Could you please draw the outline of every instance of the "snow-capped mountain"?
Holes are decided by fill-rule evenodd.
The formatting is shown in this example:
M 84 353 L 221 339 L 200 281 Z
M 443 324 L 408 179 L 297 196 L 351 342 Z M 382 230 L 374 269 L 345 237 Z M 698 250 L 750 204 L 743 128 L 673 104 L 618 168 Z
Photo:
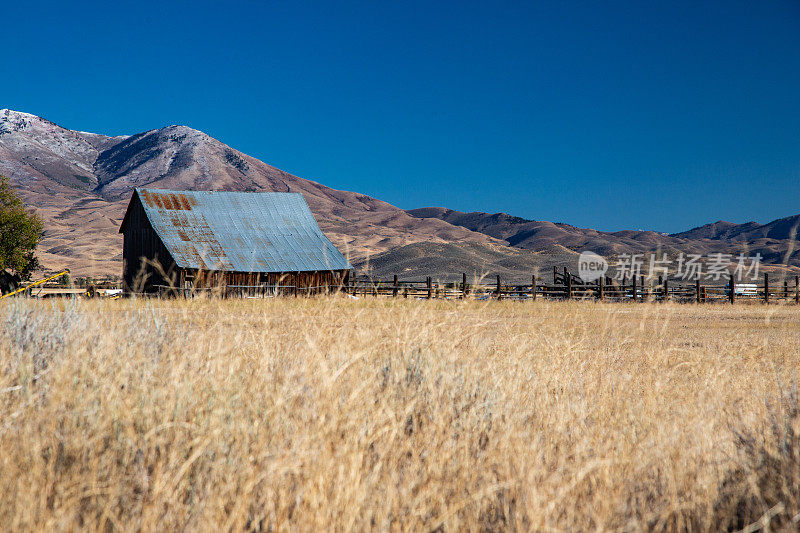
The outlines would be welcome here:
M 591 250 L 609 257 L 624 253 L 645 253 L 657 250 L 675 255 L 682 253 L 736 253 L 761 254 L 766 264 L 800 267 L 797 238 L 800 216 L 787 217 L 768 224 L 719 222 L 670 236 L 651 231 L 604 232 L 543 221 L 524 220 L 504 213 L 463 213 L 442 208 L 423 208 L 406 212 L 387 203 L 356 192 L 341 191 L 289 174 L 236 150 L 202 132 L 186 126 L 170 126 L 131 135 L 112 136 L 69 130 L 35 115 L 4 109 L 0 111 L 0 174 L 6 175 L 27 203 L 43 216 L 46 231 L 37 255 L 48 269 L 70 268 L 75 275 L 118 275 L 121 271 L 121 238 L 117 231 L 134 186 L 171 189 L 302 192 L 322 228 L 334 242 L 355 264 L 369 256 L 374 274 L 457 275 L 464 271 L 502 273 L 505 279 L 529 279 L 532 268 L 572 265 L 581 250 Z
M 170 126 L 132 135 L 110 136 L 70 130 L 35 115 L 4 109 L 0 113 L 0 174 L 7 176 L 26 202 L 44 217 L 46 231 L 38 254 L 48 268 L 70 267 L 74 272 L 93 274 L 118 274 L 121 270 L 121 239 L 117 231 L 133 188 L 144 186 L 169 189 L 299 192 L 303 194 L 323 229 L 342 251 L 356 259 L 401 245 L 422 241 L 439 242 L 466 240 L 470 242 L 493 243 L 495 239 L 440 221 L 422 221 L 387 203 L 355 192 L 339 191 L 287 173 L 240 152 L 201 132 L 185 126 Z

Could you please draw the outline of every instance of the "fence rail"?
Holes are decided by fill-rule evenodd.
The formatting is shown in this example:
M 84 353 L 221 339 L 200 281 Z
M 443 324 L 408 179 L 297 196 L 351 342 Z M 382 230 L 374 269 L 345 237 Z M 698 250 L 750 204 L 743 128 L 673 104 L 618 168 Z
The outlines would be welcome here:
M 770 282 L 769 274 L 764 274 L 763 281 L 756 283 L 749 282 L 739 285 L 732 279 L 709 284 L 696 281 L 690 284 L 672 282 L 668 279 L 639 276 L 617 280 L 605 277 L 587 284 L 564 268 L 564 272 L 554 269 L 552 283 L 545 283 L 533 275 L 529 284 L 503 282 L 499 275 L 488 281 L 485 277 L 468 283 L 466 274 L 462 274 L 461 282 L 435 282 L 431 276 L 424 279 L 400 280 L 397 275 L 390 279 L 380 279 L 364 276 L 349 276 L 342 285 L 295 286 L 282 284 L 232 285 L 208 288 L 157 286 L 159 295 L 190 297 L 205 293 L 228 297 L 253 297 L 308 296 L 338 292 L 358 297 L 385 297 L 423 299 L 534 300 L 566 300 L 575 299 L 626 302 L 661 302 L 665 301 L 706 303 L 725 302 L 776 302 L 800 304 L 800 277 L 785 278 L 778 282 Z
M 355 296 L 383 296 L 424 299 L 460 299 L 464 298 L 534 300 L 538 298 L 551 299 L 589 299 L 605 301 L 666 301 L 703 303 L 748 301 L 779 302 L 800 304 L 800 277 L 794 275 L 792 284 L 786 278 L 780 283 L 770 283 L 769 274 L 765 274 L 762 283 L 748 283 L 738 290 L 735 280 L 729 279 L 723 284 L 704 284 L 698 281 L 691 284 L 678 284 L 662 278 L 647 278 L 643 276 L 618 282 L 609 278 L 601 278 L 591 283 L 585 283 L 565 269 L 564 273 L 554 270 L 553 283 L 542 283 L 533 275 L 529 284 L 506 283 L 498 276 L 490 283 L 484 279 L 470 283 L 464 274 L 461 282 L 435 283 L 431 277 L 421 280 L 378 279 L 362 276 L 350 278 L 339 290 Z

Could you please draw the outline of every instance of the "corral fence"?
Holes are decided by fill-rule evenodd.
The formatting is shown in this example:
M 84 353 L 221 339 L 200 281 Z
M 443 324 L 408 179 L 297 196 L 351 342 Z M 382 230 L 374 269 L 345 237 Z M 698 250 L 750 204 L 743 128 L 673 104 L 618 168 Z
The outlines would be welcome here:
M 530 283 L 526 284 L 504 282 L 499 275 L 470 282 L 463 273 L 461 282 L 439 282 L 430 277 L 414 280 L 401 280 L 396 275 L 391 279 L 378 279 L 366 276 L 351 277 L 339 290 L 354 296 L 363 296 L 426 299 L 484 299 L 535 300 L 539 298 L 553 300 L 585 299 L 605 301 L 653 302 L 664 301 L 708 303 L 721 302 L 779 302 L 800 304 L 800 277 L 786 278 L 779 282 L 771 281 L 767 272 L 759 282 L 737 283 L 732 277 L 727 280 L 718 280 L 713 283 L 704 283 L 698 280 L 693 283 L 676 283 L 662 277 L 629 276 L 619 280 L 607 277 L 599 277 L 595 282 L 586 283 L 565 268 L 561 271 L 554 267 L 551 283 L 532 275 Z
M 320 285 L 300 287 L 290 284 L 228 285 L 209 288 L 158 286 L 156 295 L 164 297 L 195 297 L 202 294 L 220 297 L 257 298 L 287 296 L 310 296 L 335 293 L 343 293 L 357 297 L 382 297 L 424 299 L 531 300 L 589 300 L 627 302 L 660 302 L 664 301 L 705 303 L 740 302 L 776 302 L 800 304 L 800 276 L 784 277 L 780 281 L 770 280 L 770 274 L 766 273 L 756 282 L 737 283 L 733 278 L 706 283 L 697 280 L 692 283 L 676 282 L 661 277 L 627 276 L 620 280 L 604 276 L 588 284 L 566 268 L 555 268 L 549 281 L 532 274 L 530 283 L 506 282 L 498 275 L 470 280 L 464 272 L 460 281 L 442 282 L 431 278 L 402 280 L 396 275 L 389 279 L 350 275 L 341 285 Z

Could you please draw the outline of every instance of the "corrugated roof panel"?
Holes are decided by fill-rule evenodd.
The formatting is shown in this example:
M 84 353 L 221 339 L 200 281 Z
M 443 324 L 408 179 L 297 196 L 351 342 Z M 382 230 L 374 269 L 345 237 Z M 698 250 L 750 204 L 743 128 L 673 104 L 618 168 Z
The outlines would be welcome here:
M 298 193 L 261 193 L 198 191 L 175 191 L 148 189 L 136 189 L 150 223 L 174 258 L 179 267 L 248 272 L 286 272 L 340 270 L 353 268 L 322 232 L 302 195 Z

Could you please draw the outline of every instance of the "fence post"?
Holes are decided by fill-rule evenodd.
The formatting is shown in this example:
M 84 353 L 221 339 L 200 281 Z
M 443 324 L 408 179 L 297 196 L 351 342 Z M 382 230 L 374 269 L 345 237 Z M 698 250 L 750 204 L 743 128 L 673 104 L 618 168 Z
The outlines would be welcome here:
M 462 298 L 466 298 L 467 294 L 467 277 L 466 273 L 462 273 Z
M 532 283 L 531 290 L 532 300 L 536 301 L 536 275 L 532 275 Z
M 765 303 L 769 304 L 769 274 L 765 272 L 764 275 L 764 299 Z
M 787 281 L 784 277 L 784 299 L 788 300 L 788 279 Z
M 641 274 L 640 278 L 641 288 L 642 297 L 642 301 L 646 301 L 649 300 L 649 290 L 646 290 L 645 281 L 645 276 Z
M 633 302 L 637 302 L 637 280 L 635 275 L 632 275 L 632 298 Z
M 431 299 L 432 297 L 432 279 L 429 275 L 426 280 L 427 288 L 427 299 Z
M 732 274 L 730 275 L 729 286 L 729 300 L 731 304 L 735 304 L 735 286 L 734 275 Z
M 501 279 L 499 273 L 496 277 L 496 289 L 497 299 L 500 300 L 502 299 L 501 283 Z
M 663 285 L 663 300 L 666 302 L 670 301 L 669 300 L 669 283 L 668 278 L 664 280 Z
M 394 277 L 393 296 L 393 297 L 397 297 L 398 295 L 399 288 L 398 279 L 398 275 L 395 274 Z
M 701 303 L 701 287 L 699 277 L 696 281 L 696 301 L 698 304 Z
M 598 280 L 598 292 L 599 300 L 602 302 L 604 298 L 604 279 L 602 275 Z
M 554 264 L 553 269 L 553 283 L 554 285 L 557 284 L 558 272 L 557 268 Z

